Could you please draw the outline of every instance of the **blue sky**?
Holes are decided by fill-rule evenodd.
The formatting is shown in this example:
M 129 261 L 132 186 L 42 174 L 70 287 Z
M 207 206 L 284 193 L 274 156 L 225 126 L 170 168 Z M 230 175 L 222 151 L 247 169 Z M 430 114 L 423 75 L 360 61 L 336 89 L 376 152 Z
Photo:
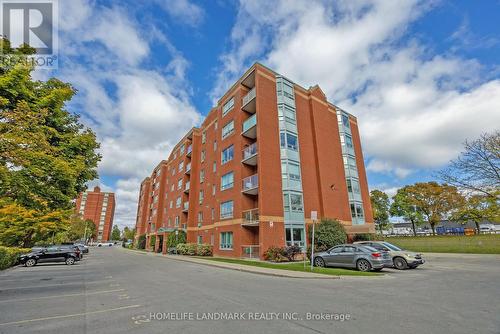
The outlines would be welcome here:
M 136 201 L 140 182 L 169 151 L 189 128 L 199 123 L 220 95 L 255 61 L 259 61 L 306 87 L 319 84 L 331 101 L 357 116 L 359 120 L 370 187 L 384 190 L 391 194 L 401 185 L 432 179 L 433 172 L 457 156 L 465 139 L 499 128 L 500 120 L 500 1 L 494 1 L 326 1 L 240 1 L 150 0 L 141 2 L 124 0 L 60 1 L 59 39 L 60 69 L 49 74 L 71 82 L 79 92 L 67 109 L 80 114 L 83 122 L 95 130 L 102 144 L 103 159 L 99 167 L 100 179 L 93 182 L 116 192 L 118 205 L 115 219 L 119 226 L 135 224 Z

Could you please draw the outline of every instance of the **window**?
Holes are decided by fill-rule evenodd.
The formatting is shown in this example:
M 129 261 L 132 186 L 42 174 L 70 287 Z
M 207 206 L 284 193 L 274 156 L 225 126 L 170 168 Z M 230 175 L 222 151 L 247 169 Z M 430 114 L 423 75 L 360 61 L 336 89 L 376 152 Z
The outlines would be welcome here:
M 177 190 L 178 188 L 178 190 L 182 189 L 183 182 L 182 178 L 178 180 Z
M 176 208 L 180 208 L 181 204 L 181 197 L 179 196 L 176 200 Z
M 206 141 L 206 131 L 203 131 L 202 134 L 202 143 L 203 145 Z
M 347 181 L 347 186 L 348 192 L 359 194 L 360 193 L 360 189 L 359 182 L 355 179 L 349 179 L 349 178 L 345 181 Z
M 280 135 L 280 139 L 281 147 L 296 151 L 298 151 L 298 143 L 297 136 L 293 134 L 289 133 L 281 132 Z
M 221 191 L 228 189 L 233 187 L 234 183 L 234 174 L 233 172 L 229 172 L 221 177 Z
M 234 132 L 234 120 L 231 120 L 230 122 L 225 125 L 222 129 L 222 139 L 224 139 L 230 135 Z
M 214 126 L 214 130 L 217 130 L 218 128 L 218 123 L 219 122 L 215 121 Z
M 345 139 L 345 145 L 349 148 L 353 148 L 353 146 L 352 137 L 349 135 L 346 134 L 344 135 Z
M 233 232 L 223 232 L 221 233 L 220 234 L 220 249 L 233 249 Z
M 215 218 L 215 209 L 213 208 L 211 208 L 211 219 L 214 220 Z
M 283 104 L 278 107 L 278 115 L 280 120 L 284 120 L 284 119 L 289 122 L 295 124 L 296 118 L 295 110 L 292 108 L 286 105 Z
M 202 150 L 201 153 L 201 162 L 204 162 L 206 157 L 206 153 L 205 150 Z
M 175 188 L 175 186 L 173 183 L 171 186 L 171 192 L 173 192 Z
M 302 228 L 287 228 L 285 229 L 286 233 L 286 245 L 289 246 L 294 245 L 301 246 L 301 247 L 305 245 L 304 240 L 305 240 L 304 235 L 304 229 Z
M 178 168 L 178 172 L 182 172 L 183 171 L 184 163 L 182 160 L 179 164 Z
M 158 201 L 158 196 L 157 194 L 154 198 L 154 203 L 157 203 Z
M 202 203 L 204 199 L 204 192 L 205 191 L 201 190 L 199 192 L 199 204 L 203 204 Z
M 224 164 L 230 161 L 234 158 L 234 146 L 232 145 L 223 150 L 221 154 L 221 164 Z
M 212 185 L 212 196 L 215 196 L 216 190 L 216 185 L 214 185 L 216 184 Z
M 282 162 L 282 178 L 289 178 L 292 180 L 296 180 L 300 181 L 301 177 L 300 176 L 300 165 L 292 162 Z
M 215 140 L 213 144 L 213 150 L 216 151 L 217 149 L 217 141 Z
M 284 210 L 286 211 L 303 212 L 302 194 L 296 194 L 290 193 L 292 194 L 284 194 Z
M 198 212 L 198 221 L 199 223 L 203 222 L 203 212 L 199 211 L 201 212 Z
M 171 225 L 171 218 L 168 218 L 168 227 L 172 226 Z
M 198 235 L 197 238 L 197 243 L 201 245 L 203 242 L 203 240 L 202 235 Z
M 234 105 L 234 97 L 231 98 L 231 99 L 226 102 L 223 106 L 223 116 L 224 116 L 233 109 Z
M 361 203 L 357 202 L 355 203 L 351 203 L 350 206 L 351 210 L 351 214 L 352 218 L 358 218 L 363 219 L 364 217 L 364 211 Z
M 343 127 L 350 128 L 350 125 L 349 118 L 346 114 L 342 114 L 341 117 L 342 124 L 345 126 Z
M 200 183 L 203 183 L 204 181 L 205 171 L 202 169 L 200 172 Z
M 185 150 L 185 146 L 183 144 L 180 148 L 180 154 L 182 155 L 183 154 Z
M 228 201 L 221 203 L 220 208 L 220 218 L 222 219 L 233 218 L 233 206 L 234 204 L 232 200 L 230 201 Z
M 217 169 L 216 165 L 216 161 L 214 161 L 213 164 L 213 171 L 215 174 L 216 171 L 216 167 Z
M 169 207 L 172 208 L 173 208 L 173 201 L 170 201 L 170 203 Z
M 175 219 L 175 227 L 178 227 L 180 222 L 180 220 L 179 216 L 176 216 Z

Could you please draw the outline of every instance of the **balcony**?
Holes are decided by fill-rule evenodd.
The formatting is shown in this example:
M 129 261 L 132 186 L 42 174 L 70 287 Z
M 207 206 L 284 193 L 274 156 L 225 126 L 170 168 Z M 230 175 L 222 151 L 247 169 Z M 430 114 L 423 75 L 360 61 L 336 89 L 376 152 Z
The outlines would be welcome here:
M 242 225 L 245 226 L 258 226 L 259 224 L 259 212 L 258 208 L 254 208 L 256 209 L 247 210 L 242 212 L 242 216 L 243 220 Z
M 253 115 L 243 122 L 242 131 L 242 135 L 248 138 L 254 139 L 257 137 L 256 126 L 257 123 L 256 114 L 253 114 Z
M 254 175 L 247 177 L 242 180 L 242 193 L 250 195 L 257 195 L 258 193 L 258 174 L 254 174 Z
M 185 169 L 185 174 L 188 174 L 189 175 L 191 171 L 191 163 L 187 163 L 189 164 L 186 164 Z
M 189 208 L 189 202 L 185 202 L 183 203 L 182 212 L 188 212 Z
M 255 87 L 249 91 L 243 98 L 242 105 L 242 110 L 243 110 L 252 114 L 256 112 L 256 91 Z
M 254 87 L 255 87 L 255 78 L 256 74 L 255 73 L 255 69 L 253 69 L 241 82 L 241 84 L 250 89 Z
M 186 182 L 184 189 L 185 194 L 186 193 L 189 193 L 190 187 L 190 182 L 188 182 L 190 181 Z
M 250 145 L 244 148 L 242 152 L 242 163 L 253 166 L 257 166 L 257 155 L 258 151 L 256 142 L 255 142 Z
M 186 154 L 187 157 L 191 157 L 192 151 L 192 145 L 190 145 L 187 147 Z

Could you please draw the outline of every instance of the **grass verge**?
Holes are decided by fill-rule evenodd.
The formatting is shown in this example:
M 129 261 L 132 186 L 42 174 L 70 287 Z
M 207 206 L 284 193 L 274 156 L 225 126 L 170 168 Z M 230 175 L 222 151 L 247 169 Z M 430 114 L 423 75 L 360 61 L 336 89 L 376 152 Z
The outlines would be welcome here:
M 385 238 L 386 241 L 394 244 L 404 249 L 420 252 L 453 253 L 464 253 L 487 254 L 500 254 L 500 234 L 482 234 L 484 235 L 464 236 L 428 236 L 406 237 L 389 237 Z
M 284 270 L 298 271 L 303 272 L 311 272 L 309 263 L 307 263 L 305 269 L 303 262 L 281 263 L 273 263 L 261 261 L 244 260 L 236 259 L 223 258 L 211 257 L 196 257 L 198 258 L 206 260 L 244 265 L 265 268 Z M 361 272 L 354 270 L 338 268 L 322 268 L 314 267 L 313 273 L 325 274 L 335 276 L 377 276 L 381 275 L 380 273 L 370 272 Z

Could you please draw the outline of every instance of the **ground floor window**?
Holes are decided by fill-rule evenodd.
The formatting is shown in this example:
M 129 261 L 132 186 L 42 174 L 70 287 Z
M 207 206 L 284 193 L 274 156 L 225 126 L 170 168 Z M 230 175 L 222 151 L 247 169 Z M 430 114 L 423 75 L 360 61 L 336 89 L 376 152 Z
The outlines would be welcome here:
M 305 247 L 304 228 L 302 227 L 293 227 L 295 228 L 290 227 L 285 229 L 286 233 L 286 244 L 287 246 L 296 245 L 301 247 Z
M 220 249 L 233 249 L 233 232 L 223 232 L 221 233 L 220 234 Z
M 197 243 L 200 244 L 204 243 L 203 242 L 203 240 L 202 235 L 198 235 L 197 239 Z

